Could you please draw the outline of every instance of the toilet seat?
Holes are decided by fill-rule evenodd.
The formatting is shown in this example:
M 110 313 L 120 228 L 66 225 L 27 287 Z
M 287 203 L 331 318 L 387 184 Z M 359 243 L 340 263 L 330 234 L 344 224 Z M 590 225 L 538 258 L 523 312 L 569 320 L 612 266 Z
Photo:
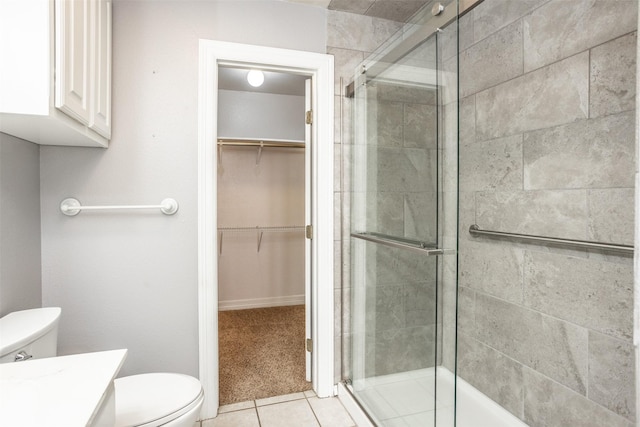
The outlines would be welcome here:
M 116 417 L 115 427 L 151 427 L 162 426 L 191 411 L 200 405 L 204 397 L 202 386 L 198 380 L 190 376 L 173 373 L 152 373 L 136 375 L 115 379 Z

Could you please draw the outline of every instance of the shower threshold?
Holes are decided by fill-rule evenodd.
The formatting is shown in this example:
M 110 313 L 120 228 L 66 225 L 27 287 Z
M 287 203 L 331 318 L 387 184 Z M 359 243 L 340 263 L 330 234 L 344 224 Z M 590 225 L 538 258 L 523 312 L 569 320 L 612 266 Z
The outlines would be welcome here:
M 438 398 L 434 405 L 434 393 L 433 389 L 435 370 L 430 368 L 366 379 L 356 382 L 353 387 L 359 399 L 359 405 L 349 390 L 341 385 L 339 396 L 359 427 L 374 426 L 369 420 L 375 411 L 376 424 L 380 427 L 435 427 L 434 410 L 437 416 L 437 427 L 453 427 L 453 398 L 454 376 L 449 370 L 443 367 L 438 367 Z M 465 381 L 457 378 L 457 427 L 528 427 L 522 421 Z

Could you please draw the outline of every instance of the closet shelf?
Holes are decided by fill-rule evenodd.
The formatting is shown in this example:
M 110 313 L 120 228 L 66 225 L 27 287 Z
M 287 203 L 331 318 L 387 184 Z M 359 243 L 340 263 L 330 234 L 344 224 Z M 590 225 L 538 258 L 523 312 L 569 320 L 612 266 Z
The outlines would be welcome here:
M 281 232 L 304 231 L 306 226 L 267 226 L 265 227 L 258 226 L 254 227 L 218 227 L 219 237 L 219 255 L 222 255 L 224 232 L 256 232 L 257 246 L 257 252 L 259 253 L 264 232 Z

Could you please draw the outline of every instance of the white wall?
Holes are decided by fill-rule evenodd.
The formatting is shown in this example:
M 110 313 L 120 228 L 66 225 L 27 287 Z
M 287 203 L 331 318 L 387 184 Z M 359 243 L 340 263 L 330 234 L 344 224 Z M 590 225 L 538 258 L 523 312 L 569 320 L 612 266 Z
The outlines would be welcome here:
M 260 163 L 256 165 L 256 148 L 224 148 L 221 166 L 218 170 L 218 227 L 293 226 L 304 226 L 305 189 L 304 150 L 289 148 L 265 148 L 261 156 Z M 288 303 L 304 303 L 304 264 L 305 243 L 304 230 L 283 232 L 264 232 L 258 253 L 256 232 L 224 232 L 222 250 L 219 256 L 218 274 L 219 282 L 219 299 L 221 308 L 249 308 L 253 306 L 284 305 Z
M 63 310 L 60 328 L 60 354 L 125 347 L 130 350 L 122 374 L 164 370 L 198 375 L 197 266 L 197 173 L 198 39 L 203 38 L 325 53 L 326 10 L 276 1 L 137 1 L 121 0 L 114 3 L 113 136 L 109 150 L 43 147 L 41 153 L 43 300 L 46 305 L 60 305 Z M 164 197 L 174 197 L 180 204 L 180 211 L 170 218 L 156 213 L 84 213 L 72 218 L 61 215 L 57 208 L 62 199 L 71 196 L 86 204 L 135 203 L 157 203 Z
M 293 140 L 304 141 L 305 100 L 304 96 L 282 95 L 277 94 L 219 90 L 218 95 L 219 108 L 218 113 L 218 132 L 220 137 Z
M 42 302 L 41 281 L 40 231 L 40 186 L 39 169 L 40 165 L 39 146 L 0 132 L 0 317 L 13 311 L 41 307 Z
M 224 147 L 218 167 L 218 227 L 244 227 L 303 226 L 305 219 L 305 150 L 296 148 L 264 148 L 257 164 L 257 148 L 241 147 Z M 305 239 L 303 230 L 283 232 L 263 232 L 259 252 L 257 232 L 224 232 L 222 249 L 218 258 L 219 309 L 239 309 L 304 303 L 304 263 Z M 304 140 L 304 122 L 305 98 L 300 96 L 218 90 L 218 135 L 234 138 L 256 138 L 294 140 Z

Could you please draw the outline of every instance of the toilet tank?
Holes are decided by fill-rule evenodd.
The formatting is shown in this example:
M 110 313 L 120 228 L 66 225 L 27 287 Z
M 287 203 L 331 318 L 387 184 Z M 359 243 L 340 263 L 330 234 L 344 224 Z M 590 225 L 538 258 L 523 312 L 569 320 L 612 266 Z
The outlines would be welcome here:
M 14 362 L 18 353 L 23 352 L 27 354 L 23 357 L 43 358 L 57 356 L 57 344 L 58 326 L 61 309 L 57 307 L 47 307 L 13 312 L 0 319 L 0 363 Z

